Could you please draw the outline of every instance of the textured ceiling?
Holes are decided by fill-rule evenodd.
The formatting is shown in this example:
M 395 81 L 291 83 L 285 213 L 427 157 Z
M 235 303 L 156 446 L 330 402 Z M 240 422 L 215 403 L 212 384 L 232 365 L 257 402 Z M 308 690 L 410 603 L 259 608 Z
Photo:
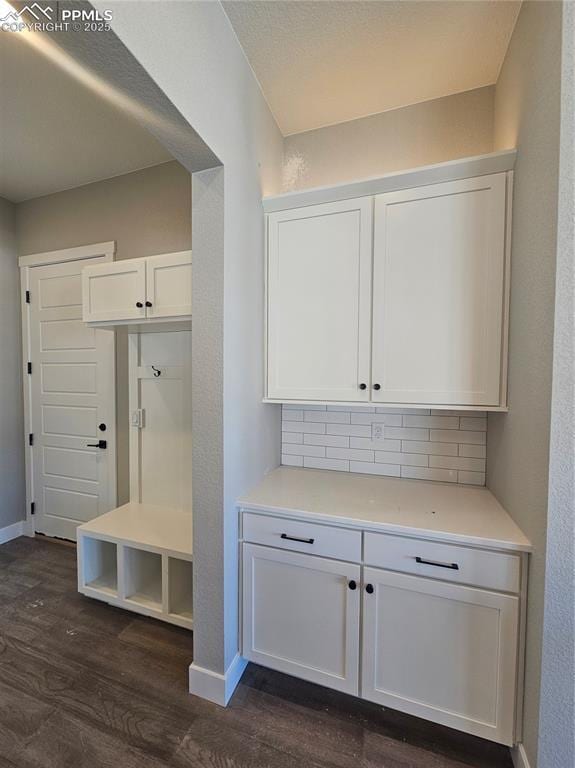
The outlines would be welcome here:
M 513 0 L 445 1 L 329 0 L 309 2 L 305 0 L 224 0 L 223 5 L 249 60 L 282 132 L 288 135 L 491 84 L 496 81 L 521 4 Z
M 66 73 L 23 40 L 19 34 L 0 32 L 0 196 L 16 202 L 79 186 L 174 159 L 156 139 L 124 112 L 90 90 Z

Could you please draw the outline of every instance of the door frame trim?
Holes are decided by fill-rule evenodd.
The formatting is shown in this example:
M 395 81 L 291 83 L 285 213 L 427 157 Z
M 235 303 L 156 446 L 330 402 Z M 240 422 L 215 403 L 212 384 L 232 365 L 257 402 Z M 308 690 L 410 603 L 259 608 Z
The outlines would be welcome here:
M 30 268 L 51 265 L 79 260 L 97 258 L 103 258 L 105 262 L 115 261 L 116 247 L 116 241 L 105 242 L 27 255 L 19 257 L 21 295 L 20 296 L 22 311 L 22 376 L 24 415 L 25 475 L 26 516 L 23 527 L 23 534 L 31 537 L 35 535 L 35 519 L 31 512 L 31 505 L 34 500 L 33 483 L 33 448 L 28 445 L 28 436 L 31 432 L 31 384 L 27 371 L 27 366 L 31 349 L 30 326 L 30 305 L 25 300 L 26 292 L 30 287 Z M 115 486 L 117 482 L 116 473 L 117 457 L 115 454 L 112 469 L 112 475 Z M 114 400 L 114 419 L 116 419 L 115 406 Z

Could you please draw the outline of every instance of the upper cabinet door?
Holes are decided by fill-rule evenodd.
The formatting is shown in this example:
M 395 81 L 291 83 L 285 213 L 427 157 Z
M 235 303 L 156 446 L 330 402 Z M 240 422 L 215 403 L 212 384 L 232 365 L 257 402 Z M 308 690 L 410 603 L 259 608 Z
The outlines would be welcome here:
M 168 254 L 164 254 L 147 258 L 146 296 L 147 318 L 188 316 L 192 314 L 192 251 L 187 251 Z
M 139 319 L 146 316 L 146 260 L 135 259 L 84 267 L 82 274 L 83 308 L 83 322 L 100 322 L 122 320 Z
M 372 198 L 363 198 L 313 206 L 271 214 L 268 220 L 268 398 L 282 400 L 369 401 L 371 272 Z
M 375 200 L 375 236 L 374 251 L 372 397 L 375 402 L 491 406 L 500 405 L 503 306 L 504 302 L 506 175 L 502 173 L 379 195 Z

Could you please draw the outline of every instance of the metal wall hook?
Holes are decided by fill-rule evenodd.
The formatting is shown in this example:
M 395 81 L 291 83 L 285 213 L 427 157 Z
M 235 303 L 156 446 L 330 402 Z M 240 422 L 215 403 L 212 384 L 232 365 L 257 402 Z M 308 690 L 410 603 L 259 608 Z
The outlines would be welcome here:
M 152 365 L 151 367 L 154 372 L 154 377 L 158 377 L 161 376 L 161 370 Z

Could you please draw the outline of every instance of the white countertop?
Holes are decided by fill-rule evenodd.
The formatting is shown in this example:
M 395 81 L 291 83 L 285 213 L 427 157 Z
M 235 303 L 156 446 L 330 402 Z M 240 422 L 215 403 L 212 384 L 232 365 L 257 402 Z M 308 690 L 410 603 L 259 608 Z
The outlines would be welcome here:
M 387 532 L 506 550 L 531 551 L 531 544 L 491 492 L 485 488 L 414 480 L 390 478 L 322 470 L 281 467 L 269 473 L 257 487 L 238 500 L 238 505 L 244 510 L 265 511 L 351 527 Z

